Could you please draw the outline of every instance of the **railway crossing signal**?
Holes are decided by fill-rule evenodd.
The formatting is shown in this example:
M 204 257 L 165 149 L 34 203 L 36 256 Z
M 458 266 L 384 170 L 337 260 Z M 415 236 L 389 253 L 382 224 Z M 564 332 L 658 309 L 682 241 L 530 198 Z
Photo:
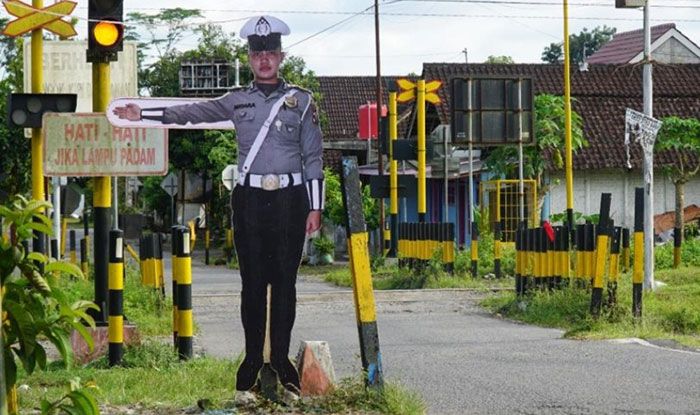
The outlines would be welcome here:
M 76 6 L 77 2 L 67 1 L 61 1 L 40 9 L 16 0 L 3 1 L 5 8 L 10 15 L 17 17 L 17 19 L 9 22 L 2 33 L 11 37 L 16 37 L 36 29 L 44 28 L 62 37 L 71 37 L 77 34 L 73 26 L 68 22 L 61 19 L 70 14 Z
M 10 127 L 31 128 L 41 128 L 43 114 L 49 112 L 74 112 L 77 105 L 77 94 L 44 94 L 42 93 L 30 94 L 19 93 L 10 95 L 8 101 L 8 124 Z
M 404 78 L 396 80 L 396 82 L 401 91 L 397 95 L 397 103 L 406 103 L 416 99 L 416 83 Z M 436 91 L 437 91 L 442 84 L 442 82 L 438 80 L 434 80 L 425 82 L 425 101 L 436 105 L 440 103 L 440 99 Z
M 92 63 L 117 61 L 117 52 L 123 51 L 123 38 L 124 34 L 123 19 L 123 0 L 90 0 L 88 8 L 88 38 L 87 61 Z

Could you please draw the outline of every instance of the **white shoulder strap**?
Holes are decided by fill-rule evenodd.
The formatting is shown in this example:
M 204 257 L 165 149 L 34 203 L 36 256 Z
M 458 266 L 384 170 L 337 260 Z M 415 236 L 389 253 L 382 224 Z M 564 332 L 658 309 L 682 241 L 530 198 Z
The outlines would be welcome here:
M 263 125 L 258 133 L 254 142 L 252 145 L 250 150 L 246 157 L 242 170 L 243 175 L 247 174 L 261 147 L 264 140 L 268 133 L 273 120 L 278 113 L 286 98 L 290 97 L 297 91 L 293 89 L 289 91 L 277 101 L 273 105 L 269 114 Z

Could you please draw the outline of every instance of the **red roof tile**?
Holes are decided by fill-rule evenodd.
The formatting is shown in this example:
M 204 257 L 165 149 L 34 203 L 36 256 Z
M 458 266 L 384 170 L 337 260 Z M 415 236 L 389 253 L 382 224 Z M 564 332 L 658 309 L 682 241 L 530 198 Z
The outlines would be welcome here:
M 330 122 L 324 128 L 324 138 L 329 141 L 358 139 L 358 119 L 357 114 L 359 106 L 376 101 L 376 77 L 372 76 L 319 76 L 321 100 L 320 107 Z M 382 89 L 383 93 L 382 102 L 386 106 L 388 85 L 401 77 L 391 76 L 382 77 L 383 81 Z M 398 110 L 400 115 L 410 109 L 410 105 L 399 105 Z
M 575 169 L 625 168 L 626 162 L 624 147 L 624 127 L 625 107 L 642 111 L 642 67 L 637 65 L 591 65 L 586 72 L 571 70 L 571 91 L 574 99 L 573 108 L 582 116 L 584 124 L 584 134 L 590 146 L 575 153 L 573 161 Z M 672 115 L 700 118 L 700 64 L 684 64 L 680 65 L 656 65 L 653 72 L 654 88 L 654 114 L 657 119 Z M 563 96 L 563 65 L 537 64 L 492 65 L 483 64 L 424 63 L 423 75 L 427 80 L 439 79 L 449 86 L 451 78 L 471 76 L 517 76 L 532 77 L 535 94 L 545 93 Z M 443 103 L 437 107 L 440 123 L 449 124 L 449 87 L 443 87 L 438 91 Z M 656 164 L 672 163 L 675 159 L 672 152 L 657 156 Z M 631 155 L 633 167 L 639 167 L 641 154 L 635 150 Z
M 613 38 L 587 59 L 587 62 L 591 64 L 625 64 L 644 50 L 644 34 L 642 29 L 619 33 L 614 35 Z M 675 23 L 670 23 L 650 27 L 652 44 L 654 42 L 671 29 L 675 29 Z

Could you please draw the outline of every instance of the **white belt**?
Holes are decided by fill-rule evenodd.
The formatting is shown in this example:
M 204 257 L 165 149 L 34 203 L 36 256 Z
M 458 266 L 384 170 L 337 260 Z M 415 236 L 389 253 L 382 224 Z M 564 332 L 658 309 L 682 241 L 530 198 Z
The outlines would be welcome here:
M 302 184 L 302 173 L 276 174 L 269 174 L 263 175 L 248 173 L 249 174 L 240 173 L 238 183 L 241 185 L 247 185 L 251 187 L 264 189 L 270 191 L 285 188 L 289 186 L 299 185 Z

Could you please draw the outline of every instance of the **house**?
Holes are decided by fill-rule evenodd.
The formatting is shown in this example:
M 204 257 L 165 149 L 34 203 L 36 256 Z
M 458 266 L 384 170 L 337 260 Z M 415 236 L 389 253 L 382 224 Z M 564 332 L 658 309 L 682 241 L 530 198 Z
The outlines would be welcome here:
M 642 87 L 642 67 L 638 65 L 590 65 L 586 71 L 574 70 L 571 74 L 571 92 L 573 99 L 573 109 L 583 118 L 584 136 L 590 145 L 573 155 L 574 179 L 574 210 L 586 214 L 598 213 L 601 192 L 612 193 L 611 215 L 617 225 L 632 227 L 634 217 L 634 188 L 643 186 L 641 171 L 642 154 L 640 145 L 632 146 L 630 153 L 631 170 L 627 168 L 627 159 L 624 146 L 625 108 L 631 108 L 641 112 L 643 104 Z M 674 65 L 656 65 L 654 69 L 654 117 L 659 118 L 674 115 L 682 117 L 700 117 L 700 64 L 678 64 Z M 535 94 L 563 95 L 563 65 L 537 64 L 492 65 L 480 64 L 430 63 L 423 66 L 423 76 L 427 79 L 439 79 L 447 83 L 454 77 L 481 76 L 524 76 L 533 78 Z M 654 207 L 656 215 L 674 209 L 675 193 L 673 183 L 663 175 L 662 166 L 676 162 L 678 156 L 671 152 L 655 154 Z M 566 209 L 565 172 L 550 167 L 547 176 L 549 184 L 549 213 L 560 213 Z M 441 88 L 442 104 L 434 108 L 436 117 L 428 117 L 441 125 L 450 125 L 449 89 Z M 686 187 L 686 204 L 700 203 L 700 177 L 696 177 Z M 692 163 L 700 162 L 696 156 L 691 156 Z M 427 128 L 437 128 L 436 124 Z
M 376 142 L 372 141 L 372 148 L 368 152 L 368 141 L 359 139 L 358 108 L 362 105 L 376 100 L 376 77 L 368 76 L 319 76 L 320 93 L 322 97 L 321 108 L 329 122 L 323 123 L 324 141 L 324 164 L 337 168 L 340 158 L 340 154 L 357 156 L 363 181 L 368 182 L 370 177 L 378 175 Z M 469 195 L 468 168 L 468 157 L 464 155 L 449 161 L 447 179 L 447 195 L 445 195 L 445 168 L 438 158 L 427 166 L 427 215 L 429 221 L 442 221 L 444 216 L 444 198 L 448 198 L 447 220 L 457 224 L 459 242 L 464 243 L 469 241 L 467 211 Z M 398 115 L 399 139 L 416 135 L 412 116 L 413 104 L 399 104 L 397 109 Z M 401 221 L 418 221 L 416 196 L 401 199 L 400 214 Z M 417 163 L 408 161 L 399 165 L 399 175 L 417 177 Z M 388 90 L 399 77 L 395 76 L 382 77 L 383 101 L 385 106 L 388 100 Z M 439 129 L 433 132 L 433 139 L 442 142 L 442 133 Z M 473 164 L 473 169 L 479 174 L 481 167 L 481 161 L 476 159 Z M 383 174 L 388 175 L 389 166 L 385 162 Z M 442 154 L 442 147 L 438 146 L 437 153 Z M 402 77 L 414 80 L 416 77 Z
M 586 214 L 597 213 L 602 192 L 612 193 L 611 213 L 615 223 L 628 227 L 633 226 L 634 202 L 634 188 L 643 185 L 641 170 L 641 148 L 637 145 L 632 147 L 630 155 L 632 168 L 628 169 L 624 144 L 625 108 L 642 109 L 642 68 L 638 65 L 591 64 L 586 71 L 573 70 L 571 76 L 573 108 L 583 119 L 585 137 L 590 145 L 574 154 L 574 210 Z M 443 132 L 450 126 L 449 86 L 451 78 L 475 76 L 520 76 L 533 78 L 535 94 L 563 95 L 563 66 L 547 64 L 511 64 L 501 65 L 445 63 L 425 63 L 421 75 L 427 80 L 442 80 L 444 85 L 439 91 L 441 102 L 438 106 L 427 105 L 427 134 Z M 654 69 L 654 116 L 658 118 L 673 115 L 684 117 L 700 117 L 700 64 L 676 64 L 672 65 L 656 65 Z M 352 140 L 352 120 L 357 110 L 332 108 L 347 99 L 353 100 L 358 91 L 341 88 L 336 83 L 354 84 L 356 77 L 319 77 L 324 98 L 323 107 L 330 119 L 325 135 L 332 140 Z M 676 162 L 678 156 L 673 153 L 664 153 L 655 155 L 655 214 L 674 210 L 674 186 L 662 173 L 662 165 Z M 550 186 L 548 211 L 555 213 L 563 212 L 566 207 L 564 171 L 550 167 L 546 177 Z M 467 189 L 460 175 L 449 196 L 451 213 L 447 220 L 463 221 Z M 441 220 L 443 198 L 439 196 L 441 180 L 437 178 L 429 190 L 428 217 L 432 220 Z M 700 204 L 700 177 L 695 177 L 686 187 L 686 204 Z M 416 131 L 409 125 L 403 125 L 403 131 Z M 339 131 L 336 124 L 346 126 Z M 700 162 L 695 156 L 693 162 Z M 323 87 L 333 84 L 333 88 Z
M 679 31 L 674 23 L 651 26 L 651 56 L 657 62 L 668 64 L 687 63 L 700 63 L 700 47 Z M 638 63 L 643 60 L 644 44 L 644 36 L 643 29 L 614 34 L 611 40 L 604 45 L 585 61 L 590 64 L 621 64 Z

